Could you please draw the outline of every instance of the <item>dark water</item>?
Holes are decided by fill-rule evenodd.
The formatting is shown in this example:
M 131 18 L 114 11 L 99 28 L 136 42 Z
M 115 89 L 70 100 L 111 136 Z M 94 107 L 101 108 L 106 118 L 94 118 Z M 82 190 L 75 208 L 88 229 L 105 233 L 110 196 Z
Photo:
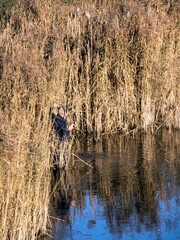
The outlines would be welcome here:
M 74 157 L 74 166 L 66 172 L 61 172 L 57 178 L 56 188 L 52 196 L 52 214 L 55 218 L 52 222 L 53 226 L 52 239 L 59 240 L 115 240 L 120 239 L 125 240 L 132 239 L 136 240 L 143 239 L 171 240 L 180 239 L 180 136 L 180 132 L 170 133 L 164 131 L 152 136 L 147 135 L 125 136 L 114 136 L 95 143 L 92 139 L 83 139 L 75 145 L 73 152 L 86 162 L 92 166 L 92 168 Z

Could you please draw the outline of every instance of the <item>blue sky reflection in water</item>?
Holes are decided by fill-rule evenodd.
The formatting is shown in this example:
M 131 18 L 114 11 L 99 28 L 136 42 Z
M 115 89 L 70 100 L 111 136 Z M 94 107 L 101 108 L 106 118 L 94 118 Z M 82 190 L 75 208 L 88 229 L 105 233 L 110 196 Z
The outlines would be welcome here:
M 98 145 L 89 141 L 78 147 L 80 157 L 93 166 L 93 171 L 81 162 L 75 162 L 76 168 L 65 176 L 64 186 L 66 194 L 71 189 L 71 196 L 76 202 L 76 207 L 70 206 L 66 213 L 68 216 L 62 216 L 57 204 L 54 205 L 54 213 L 55 217 L 64 218 L 64 221 L 60 220 L 53 221 L 53 240 L 119 240 L 117 239 L 128 240 L 150 239 L 157 240 L 173 240 L 180 239 L 180 153 L 179 146 L 180 133 L 171 135 L 166 132 L 155 137 L 149 136 L 132 138 L 130 136 L 126 138 L 118 137 L 115 139 L 106 141 Z M 55 202 L 60 200 L 64 193 L 64 190 L 62 194 L 57 194 Z M 59 189 L 64 188 L 60 186 Z

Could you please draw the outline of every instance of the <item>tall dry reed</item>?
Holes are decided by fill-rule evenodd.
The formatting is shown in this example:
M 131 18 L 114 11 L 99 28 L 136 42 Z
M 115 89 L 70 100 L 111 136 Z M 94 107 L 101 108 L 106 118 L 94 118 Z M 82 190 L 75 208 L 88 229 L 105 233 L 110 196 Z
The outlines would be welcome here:
M 10 19 L 1 32 L 1 78 L 10 80 L 8 86 L 12 88 L 12 78 L 19 78 L 23 81 L 22 91 L 28 95 L 31 85 L 39 91 L 43 91 L 48 96 L 46 100 L 47 104 L 54 98 L 58 98 L 62 104 L 68 104 L 72 111 L 72 120 L 76 125 L 76 129 L 86 133 L 112 133 L 120 131 L 129 131 L 133 129 L 143 129 L 147 131 L 156 131 L 163 126 L 170 128 L 179 128 L 179 77 L 179 63 L 178 59 L 179 49 L 178 0 L 171 3 L 165 3 L 159 0 L 151 2 L 145 1 L 90 1 L 73 1 L 73 4 L 67 1 L 48 1 L 44 4 L 37 0 L 30 3 L 23 1 L 12 10 Z

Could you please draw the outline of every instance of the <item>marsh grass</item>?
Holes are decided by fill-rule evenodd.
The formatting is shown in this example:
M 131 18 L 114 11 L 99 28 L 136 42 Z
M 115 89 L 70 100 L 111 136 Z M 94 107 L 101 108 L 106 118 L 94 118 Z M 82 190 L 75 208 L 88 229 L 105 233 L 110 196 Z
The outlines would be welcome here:
M 127 133 L 141 129 L 147 132 L 154 132 L 163 127 L 171 129 L 180 128 L 179 93 L 179 30 L 178 1 L 166 4 L 159 0 L 150 2 L 144 1 L 75 1 L 71 2 L 58 0 L 54 1 L 49 0 L 44 4 L 41 0 L 27 1 L 22 0 L 10 8 L 10 18 L 1 18 L 0 39 L 0 142 L 1 153 L 0 192 L 2 197 L 0 201 L 0 235 L 2 240 L 8 239 L 34 239 L 38 232 L 46 231 L 48 219 L 48 209 L 50 185 L 50 169 L 53 165 L 53 156 L 55 152 L 49 120 L 49 107 L 54 99 L 70 108 L 70 113 L 69 121 L 75 123 L 75 132 L 85 135 L 92 132 L 98 139 L 102 134 L 122 132 Z

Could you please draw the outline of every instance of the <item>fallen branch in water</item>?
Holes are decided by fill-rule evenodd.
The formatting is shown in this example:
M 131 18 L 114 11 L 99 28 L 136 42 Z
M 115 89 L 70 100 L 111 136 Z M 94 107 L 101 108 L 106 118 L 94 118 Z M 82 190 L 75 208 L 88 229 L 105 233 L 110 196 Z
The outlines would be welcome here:
M 75 154 L 73 153 L 71 154 L 74 156 L 79 160 L 83 162 L 90 167 L 93 168 L 90 164 L 87 163 L 82 159 Z

